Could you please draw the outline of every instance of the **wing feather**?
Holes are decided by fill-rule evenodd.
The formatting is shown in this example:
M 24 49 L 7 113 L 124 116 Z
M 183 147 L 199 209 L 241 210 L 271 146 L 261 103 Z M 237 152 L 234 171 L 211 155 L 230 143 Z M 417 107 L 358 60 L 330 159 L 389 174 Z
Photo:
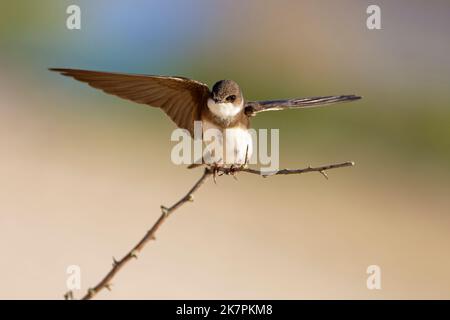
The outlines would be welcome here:
M 352 95 L 342 95 L 338 96 L 325 96 L 321 97 L 299 98 L 280 100 L 256 101 L 251 101 L 247 102 L 245 107 L 245 111 L 248 116 L 252 116 L 258 113 L 265 111 L 270 111 L 290 109 L 301 108 L 306 108 L 319 106 L 337 103 L 342 102 L 347 102 L 357 100 L 362 98 L 360 96 Z
M 90 85 L 107 93 L 129 100 L 139 103 L 161 108 L 175 123 L 178 127 L 186 129 L 193 135 L 194 121 L 199 119 L 200 115 L 200 107 L 206 103 L 206 100 L 209 95 L 209 89 L 207 85 L 197 81 L 182 77 L 176 77 L 115 73 L 74 69 L 56 68 L 52 68 L 51 71 L 55 71 Z

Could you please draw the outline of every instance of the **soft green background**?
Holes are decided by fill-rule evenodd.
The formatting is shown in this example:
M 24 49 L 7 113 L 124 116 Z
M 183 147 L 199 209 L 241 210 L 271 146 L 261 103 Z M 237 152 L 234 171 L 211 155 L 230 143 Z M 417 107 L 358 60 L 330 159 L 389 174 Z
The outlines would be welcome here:
M 217 187 L 210 185 L 198 197 L 203 198 L 170 223 L 159 246 L 149 248 L 147 257 L 117 279 L 117 290 L 101 297 L 133 298 L 450 298 L 449 256 L 450 126 L 450 3 L 446 1 L 375 1 L 382 9 L 382 30 L 366 29 L 366 8 L 372 1 L 47 1 L 1 1 L 0 5 L 0 217 L 2 260 L 0 298 L 57 298 L 65 289 L 65 266 L 79 263 L 83 268 L 83 288 L 93 284 L 105 272 L 112 254 L 120 256 L 156 217 L 159 204 L 174 202 L 199 174 L 176 167 L 169 161 L 171 124 L 160 111 L 118 99 L 46 70 L 50 67 L 68 67 L 136 73 L 182 75 L 211 84 L 226 77 L 239 82 L 247 99 L 262 99 L 355 93 L 364 97 L 362 101 L 325 108 L 262 114 L 252 121 L 256 128 L 280 128 L 281 167 L 299 167 L 351 160 L 358 166 L 330 173 L 330 182 L 322 181 L 319 176 L 277 178 L 270 182 L 242 176 L 238 184 L 223 178 Z M 384 290 L 376 293 L 365 288 L 365 268 L 378 263 L 386 273 Z M 82 11 L 82 30 L 66 30 L 67 5 L 78 4 Z M 189 253 L 180 256 L 179 244 L 190 243 Z M 160 275 L 157 281 L 148 266 Z M 188 226 L 197 236 L 187 234 Z

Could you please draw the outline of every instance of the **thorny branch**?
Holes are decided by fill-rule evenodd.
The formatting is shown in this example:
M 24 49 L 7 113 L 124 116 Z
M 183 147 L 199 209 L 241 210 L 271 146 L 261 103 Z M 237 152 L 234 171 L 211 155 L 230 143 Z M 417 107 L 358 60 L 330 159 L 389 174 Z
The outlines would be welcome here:
M 328 179 L 326 170 L 354 166 L 354 162 L 346 162 L 317 167 L 309 167 L 302 169 L 284 169 L 269 173 L 259 170 L 247 168 L 246 166 L 233 168 L 221 167 L 206 167 L 201 177 L 187 193 L 184 197 L 170 207 L 161 206 L 162 214 L 151 228 L 147 232 L 141 240 L 120 260 L 113 259 L 112 268 L 96 286 L 88 290 L 86 294 L 82 298 L 82 300 L 89 300 L 95 297 L 98 293 L 104 289 L 111 290 L 111 282 L 115 276 L 128 262 L 137 257 L 140 252 L 150 240 L 156 240 L 155 234 L 168 217 L 176 210 L 187 202 L 193 201 L 193 195 L 210 176 L 215 176 L 217 172 L 220 175 L 234 175 L 238 172 L 260 175 L 264 177 L 275 175 L 279 175 L 300 174 L 310 172 L 318 172 Z M 64 295 L 65 299 L 73 299 L 73 292 L 69 291 Z

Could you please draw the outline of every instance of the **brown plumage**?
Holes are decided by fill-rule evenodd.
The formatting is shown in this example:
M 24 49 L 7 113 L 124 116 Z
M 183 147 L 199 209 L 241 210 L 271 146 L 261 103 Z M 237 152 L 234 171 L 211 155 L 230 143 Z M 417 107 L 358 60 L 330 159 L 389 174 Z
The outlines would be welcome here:
M 201 120 L 201 108 L 198 106 L 206 106 L 206 102 L 209 96 L 209 89 L 207 85 L 193 80 L 182 77 L 152 76 L 116 73 L 72 69 L 52 68 L 51 71 L 59 72 L 63 75 L 72 77 L 77 80 L 88 83 L 92 87 L 103 90 L 105 92 L 129 100 L 139 103 L 161 108 L 175 123 L 178 127 L 186 129 L 193 135 L 193 125 L 195 120 Z

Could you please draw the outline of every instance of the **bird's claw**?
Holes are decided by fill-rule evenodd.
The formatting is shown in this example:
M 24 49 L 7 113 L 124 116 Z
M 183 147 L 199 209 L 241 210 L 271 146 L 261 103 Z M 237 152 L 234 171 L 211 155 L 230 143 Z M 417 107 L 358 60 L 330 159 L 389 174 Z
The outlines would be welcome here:
M 242 163 L 244 164 L 239 164 L 237 165 L 233 164 L 229 167 L 228 168 L 224 167 L 220 167 L 218 164 L 212 165 L 210 169 L 213 175 L 213 179 L 215 184 L 217 184 L 217 178 L 218 176 L 229 175 L 233 176 L 234 179 L 237 180 L 237 174 L 238 172 L 243 170 L 243 169 L 247 168 L 247 163 Z
M 212 169 L 213 179 L 214 183 L 217 184 L 217 176 L 219 176 L 224 175 L 222 174 L 224 173 L 219 170 L 219 166 L 216 164 L 215 164 L 210 168 Z

